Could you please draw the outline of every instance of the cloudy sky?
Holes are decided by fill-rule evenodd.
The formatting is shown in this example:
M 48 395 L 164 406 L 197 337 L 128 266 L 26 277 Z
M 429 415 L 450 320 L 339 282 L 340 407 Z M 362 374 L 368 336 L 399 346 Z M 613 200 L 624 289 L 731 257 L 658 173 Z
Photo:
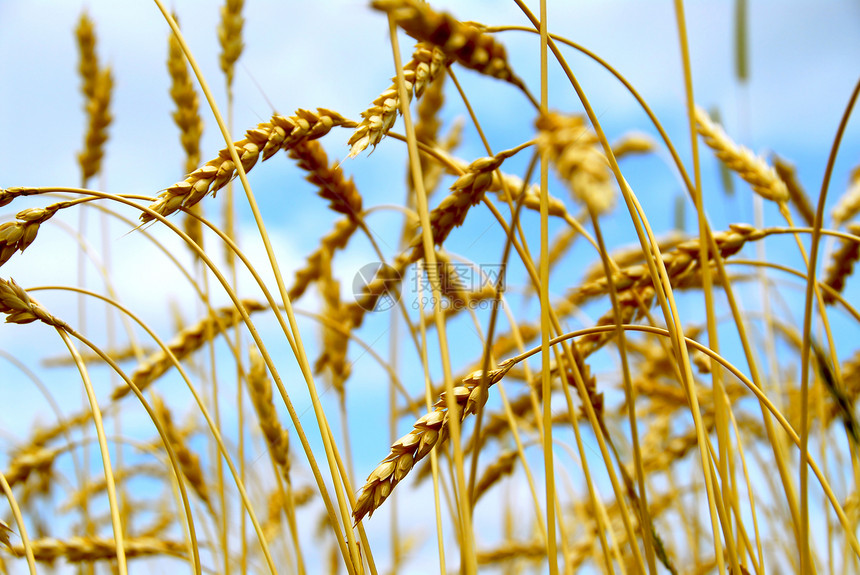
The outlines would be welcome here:
M 75 156 L 82 146 L 85 123 L 78 77 L 74 28 L 82 9 L 95 21 L 100 60 L 112 66 L 115 82 L 112 110 L 114 118 L 98 187 L 112 192 L 151 195 L 182 178 L 182 154 L 174 122 L 165 62 L 169 29 L 153 2 L 1 0 L 0 11 L 0 186 L 78 186 L 80 178 Z M 686 5 L 696 100 L 704 108 L 719 107 L 730 134 L 759 153 L 776 152 L 798 164 L 800 180 L 817 197 L 831 140 L 860 70 L 860 1 L 789 2 L 749 0 L 750 77 L 745 87 L 735 81 L 733 3 L 691 2 Z M 386 19 L 359 1 L 286 2 L 275 0 L 246 0 L 245 50 L 237 67 L 234 139 L 275 112 L 290 114 L 298 108 L 326 107 L 355 119 L 385 87 L 394 73 Z M 636 86 L 664 123 L 688 167 L 690 155 L 675 17 L 671 2 L 569 1 L 549 3 L 550 30 L 584 45 L 610 62 Z M 280 154 L 249 175 L 286 274 L 297 268 L 333 220 L 290 162 Z M 191 297 L 178 272 L 135 255 L 146 241 L 114 223 L 103 238 L 95 231 L 87 238 L 97 245 L 109 245 L 113 279 L 131 309 L 148 311 L 147 319 L 166 336 L 171 326 L 164 290 L 180 305 Z M 524 97 L 508 87 L 460 69 L 458 73 L 497 150 L 528 139 L 534 117 Z M 565 54 L 612 140 L 631 130 L 654 133 L 635 101 L 603 68 L 568 48 Z M 2 278 L 14 277 L 21 285 L 76 284 L 77 251 L 66 228 L 46 225 L 35 244 L 3 266 Z M 367 206 L 402 202 L 405 160 L 403 146 L 389 143 L 344 164 L 346 171 L 354 176 Z M 221 107 L 226 98 L 217 58 L 218 3 L 211 0 L 176 0 L 172 6 Z M 673 172 L 659 156 L 630 166 L 629 179 L 658 231 L 671 228 L 671 206 L 680 188 Z M 716 229 L 731 221 L 753 221 L 748 192 L 724 199 L 712 157 L 703 149 L 706 203 Z M 461 18 L 491 25 L 528 25 L 513 1 L 432 2 Z M 532 34 L 509 32 L 501 35 L 515 69 L 538 94 L 540 46 Z M 45 355 L 43 344 L 61 352 L 46 330 L 0 326 L 0 345 L 30 360 Z M 830 189 L 828 207 L 843 193 L 850 170 L 860 161 L 860 132 L 856 118 L 849 126 Z M 556 65 L 550 74 L 551 108 L 579 112 L 581 104 Z M 205 126 L 202 157 L 211 159 L 224 144 L 210 112 L 203 107 Z M 356 455 L 361 475 L 372 468 L 387 431 L 380 429 Z M 77 300 L 70 295 L 40 295 L 57 314 L 74 321 Z M 628 218 L 621 214 L 606 221 L 612 244 L 633 240 Z M 247 249 L 256 263 L 263 261 L 247 208 L 239 207 Z M 374 258 L 367 246 L 342 259 L 346 286 L 354 269 Z M 324 140 L 331 158 L 345 157 L 349 132 L 337 130 Z M 460 157 L 471 159 L 484 154 L 474 129 L 466 129 Z M 370 223 L 394 244 L 398 219 L 384 213 Z M 443 115 L 447 127 L 466 110 L 450 91 Z M 38 200 L 16 202 L 0 210 L 4 222 L 23 206 L 45 204 Z M 357 389 L 373 391 L 373 380 L 355 376 Z M 385 335 L 386 321 L 366 336 L 370 342 Z M 207 199 L 208 214 L 218 222 L 217 202 Z M 172 249 L 183 250 L 167 233 L 158 235 Z M 413 42 L 401 35 L 405 55 Z M 92 211 L 88 220 L 95 228 L 99 217 Z M 91 286 L 99 283 L 94 271 L 88 276 Z M 187 321 L 197 316 L 192 308 L 184 313 Z M 29 391 L 16 389 L 24 403 Z M 77 216 L 65 220 L 75 227 Z

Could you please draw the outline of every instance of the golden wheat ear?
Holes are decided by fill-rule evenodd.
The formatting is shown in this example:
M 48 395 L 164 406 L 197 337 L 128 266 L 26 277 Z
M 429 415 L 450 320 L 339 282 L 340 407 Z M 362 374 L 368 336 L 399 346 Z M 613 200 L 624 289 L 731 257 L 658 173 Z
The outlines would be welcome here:
M 433 448 L 445 442 L 448 437 L 449 416 L 446 392 L 442 392 L 434 407 L 435 409 L 421 417 L 413 426 L 413 430 L 393 443 L 389 454 L 368 477 L 356 502 L 353 512 L 354 523 L 357 525 L 365 516 L 371 516 L 374 511 L 379 508 L 395 487 L 411 470 L 416 463 L 429 454 Z M 455 400 L 460 412 L 461 422 L 467 415 L 475 413 L 479 405 L 483 405 L 487 398 L 480 386 L 482 379 L 486 379 L 486 385 L 490 386 L 500 381 L 516 362 L 509 359 L 499 364 L 498 368 L 488 371 L 485 378 L 482 370 L 478 370 L 466 376 L 453 390 Z

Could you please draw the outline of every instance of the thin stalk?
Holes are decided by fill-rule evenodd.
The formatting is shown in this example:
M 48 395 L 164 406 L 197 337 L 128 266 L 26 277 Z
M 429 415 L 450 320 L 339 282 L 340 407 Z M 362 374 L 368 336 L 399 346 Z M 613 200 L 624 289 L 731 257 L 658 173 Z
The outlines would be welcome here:
M 437 265 L 429 218 L 429 211 L 412 120 L 408 104 L 409 100 L 405 86 L 394 18 L 389 14 L 389 36 L 394 58 L 400 105 L 407 137 L 410 165 L 422 230 L 422 240 L 434 301 L 434 316 L 439 342 L 448 405 L 450 438 L 454 453 L 454 464 L 457 481 L 457 491 L 463 497 L 467 495 L 464 471 L 462 447 L 460 443 L 460 427 L 459 408 L 454 397 L 446 329 L 441 307 L 441 288 L 438 277 L 434 277 Z M 477 563 L 472 535 L 471 512 L 466 504 L 458 507 L 461 538 L 461 567 L 468 575 L 477 572 Z

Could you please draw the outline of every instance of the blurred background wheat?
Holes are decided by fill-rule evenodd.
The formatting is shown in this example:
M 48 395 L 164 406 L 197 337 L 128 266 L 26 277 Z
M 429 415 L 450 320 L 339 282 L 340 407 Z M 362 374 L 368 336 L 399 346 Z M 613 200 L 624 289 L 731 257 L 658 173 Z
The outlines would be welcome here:
M 116 3 L 0 3 L 1 94 L 0 286 L 3 449 L 0 482 L 9 505 L 0 511 L 0 567 L 4 572 L 419 573 L 700 573 L 860 573 L 856 399 L 860 391 L 854 264 L 860 255 L 860 139 L 852 113 L 857 92 L 860 8 L 855 4 L 551 2 L 332 2 Z

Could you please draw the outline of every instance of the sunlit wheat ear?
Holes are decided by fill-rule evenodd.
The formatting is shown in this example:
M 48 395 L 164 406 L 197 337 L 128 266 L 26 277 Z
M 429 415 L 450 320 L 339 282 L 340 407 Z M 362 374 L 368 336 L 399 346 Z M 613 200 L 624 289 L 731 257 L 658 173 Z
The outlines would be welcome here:
M 321 266 L 323 271 L 318 283 L 318 288 L 323 300 L 323 315 L 331 322 L 335 323 L 341 330 L 328 325 L 323 326 L 322 331 L 321 352 L 314 365 L 314 373 L 322 373 L 327 367 L 332 377 L 331 381 L 343 406 L 345 405 L 345 383 L 351 374 L 352 368 L 347 356 L 349 339 L 343 332 L 349 332 L 351 327 L 349 315 L 345 311 L 345 307 L 340 297 L 340 283 L 332 274 L 331 260 L 323 260 Z
M 656 148 L 656 142 L 648 135 L 634 132 L 623 136 L 611 146 L 614 155 L 618 158 L 631 155 L 645 154 L 653 152 Z
M 321 277 L 323 262 L 332 258 L 335 251 L 344 249 L 352 235 L 358 227 L 354 220 L 346 218 L 337 221 L 332 231 L 321 238 L 319 248 L 313 252 L 307 259 L 307 264 L 302 268 L 296 271 L 294 283 L 288 293 L 290 300 L 296 300 L 304 293 L 309 285 Z
M 244 47 L 242 39 L 242 32 L 244 21 L 242 14 L 244 0 L 227 0 L 221 8 L 221 20 L 218 27 L 218 36 L 222 51 L 219 58 L 221 69 L 225 74 L 227 86 L 232 86 L 236 60 L 240 57 Z
M 396 84 L 392 84 L 388 89 L 375 99 L 369 109 L 361 113 L 362 120 L 348 142 L 351 147 L 348 157 L 353 158 L 368 147 L 377 145 L 393 126 L 400 111 L 400 102 Z M 431 45 L 418 43 L 412 58 L 403 68 L 404 83 L 409 100 L 414 96 L 420 97 L 424 90 L 445 68 L 447 57 L 443 51 Z
M 504 452 L 491 464 L 485 470 L 481 477 L 476 484 L 474 494 L 472 501 L 476 502 L 494 485 L 504 477 L 510 475 L 514 470 L 518 454 L 516 450 L 509 450 Z
M 95 51 L 96 40 L 93 23 L 86 14 L 82 14 L 76 32 L 76 37 L 79 53 L 79 64 L 78 69 L 81 79 L 88 122 L 84 143 L 84 150 L 77 155 L 82 172 L 82 181 L 86 182 L 100 171 L 104 145 L 107 139 L 107 129 L 113 119 L 109 111 L 113 83 L 112 75 L 109 68 L 100 68 Z
M 269 122 L 261 123 L 254 129 L 248 130 L 244 139 L 234 143 L 244 170 L 249 172 L 259 159 L 266 160 L 279 151 L 288 149 L 302 141 L 315 139 L 321 137 L 337 126 L 352 127 L 356 125 L 333 111 L 320 108 L 315 112 L 299 109 L 294 116 L 289 117 L 274 115 Z M 159 194 L 156 201 L 148 207 L 165 218 L 182 207 L 189 208 L 201 200 L 209 193 L 214 194 L 236 176 L 236 167 L 231 158 L 229 150 L 225 148 L 220 151 L 218 157 L 210 161 L 187 176 L 184 181 L 172 185 Z M 154 220 L 152 216 L 145 213 L 140 215 L 140 220 L 144 223 Z
M 525 90 L 523 82 L 515 75 L 509 64 L 505 48 L 490 35 L 482 33 L 478 27 L 461 22 L 449 14 L 435 11 L 427 3 L 416 0 L 375 0 L 370 4 L 376 9 L 388 13 L 403 30 L 417 40 L 438 46 L 442 51 L 462 65 L 486 75 L 509 82 Z
M 10 538 L 10 534 L 14 533 L 9 524 L 2 520 L 0 520 L 0 544 L 4 545 L 6 548 L 11 550 Z
M 78 73 L 82 83 L 81 88 L 83 94 L 86 100 L 93 98 L 95 90 L 95 85 L 99 70 L 98 60 L 95 49 L 96 43 L 95 28 L 93 22 L 86 13 L 82 13 L 79 19 L 75 32 L 79 58 L 78 67 Z
M 200 140 L 203 129 L 203 122 L 199 112 L 199 99 L 190 76 L 183 52 L 176 37 L 171 33 L 169 40 L 167 66 L 171 80 L 170 95 L 176 108 L 172 115 L 174 122 L 180 131 L 180 141 L 186 156 L 186 171 L 191 172 L 197 167 L 200 157 Z
M 712 122 L 707 112 L 697 107 L 695 112 L 696 128 L 706 143 L 720 160 L 730 169 L 735 172 L 750 185 L 755 192 L 764 198 L 779 203 L 783 203 L 789 201 L 789 195 L 786 185 L 778 176 L 773 168 L 747 148 L 738 145 L 728 137 L 721 127 Z
M 612 183 L 612 177 L 607 160 L 601 149 L 596 135 L 587 125 L 583 116 L 567 115 L 552 112 L 540 116 L 535 123 L 539 131 L 538 142 L 539 148 L 547 153 L 560 178 L 570 189 L 573 197 L 588 207 L 592 213 L 601 214 L 607 211 L 613 206 L 615 199 L 615 189 Z
M 162 423 L 168 439 L 175 452 L 180 469 L 188 483 L 197 495 L 206 505 L 208 509 L 214 513 L 207 483 L 198 457 L 186 444 L 184 435 L 176 428 L 171 413 L 160 397 L 152 393 L 151 400 L 152 407 Z
M 49 325 L 61 328 L 67 327 L 66 323 L 54 317 L 42 306 L 32 301 L 26 291 L 15 283 L 11 278 L 7 281 L 0 278 L 0 313 L 6 315 L 6 323 L 24 324 L 39 321 Z
M 203 122 L 199 112 L 199 103 L 198 96 L 191 79 L 182 49 L 175 35 L 171 33 L 169 37 L 167 67 L 171 79 L 170 94 L 176 108 L 172 115 L 175 123 L 180 131 L 180 141 L 185 153 L 186 158 L 184 168 L 185 173 L 191 172 L 198 166 L 200 159 L 200 141 L 203 130 Z M 203 246 L 202 223 L 193 215 L 185 215 L 184 224 L 184 232 L 198 245 Z M 192 208 L 192 212 L 196 215 L 201 215 L 200 204 Z M 178 18 L 174 13 L 173 17 L 179 25 Z
M 362 287 L 362 293 L 357 295 L 355 303 L 351 305 L 346 309 L 353 327 L 360 327 L 367 312 L 373 310 L 381 297 L 399 289 L 406 271 L 413 262 L 410 256 L 410 252 L 399 254 L 389 266 L 380 267 L 373 279 Z
M 41 208 L 31 208 L 20 211 L 16 215 L 16 221 L 0 224 L 0 265 L 9 260 L 16 251 L 23 252 L 36 238 L 40 225 L 49 219 L 60 209 L 68 205 L 64 202 Z
M 414 464 L 430 453 L 433 448 L 447 440 L 449 419 L 446 394 L 444 392 L 435 405 L 435 409 L 418 420 L 414 425 L 412 431 L 392 444 L 390 453 L 368 477 L 357 500 L 352 514 L 356 524 L 379 508 L 394 488 L 409 472 Z M 460 411 L 460 420 L 473 413 L 486 402 L 487 397 L 481 397 L 479 386 L 483 372 L 479 370 L 465 377 L 454 390 L 454 397 Z M 501 363 L 498 368 L 488 372 L 486 378 L 488 386 L 499 382 L 514 364 L 510 359 Z
M 176 336 L 167 346 L 179 362 L 199 349 L 207 342 L 209 337 L 213 337 L 220 333 L 221 329 L 232 327 L 242 320 L 235 307 L 227 306 L 216 310 L 214 315 L 203 319 L 179 332 Z M 167 352 L 160 350 L 144 360 L 134 371 L 131 376 L 132 381 L 142 390 L 146 389 L 150 384 L 170 370 L 174 365 Z M 249 314 L 268 308 L 255 300 L 242 300 L 243 306 Z M 122 385 L 115 388 L 110 398 L 117 400 L 132 392 L 128 386 Z
M 674 285 L 699 269 L 699 238 L 680 243 L 673 250 L 661 253 L 670 281 Z M 766 236 L 766 232 L 745 224 L 732 224 L 729 230 L 714 233 L 714 239 L 721 257 L 725 258 L 735 254 L 748 242 L 758 240 Z M 613 282 L 618 293 L 622 295 L 625 291 L 651 287 L 652 281 L 647 265 L 637 264 L 613 272 Z M 585 283 L 571 291 L 570 300 L 579 305 L 596 296 L 608 293 L 608 281 L 603 277 Z
M 248 375 L 249 394 L 257 414 L 260 427 L 273 458 L 281 470 L 286 480 L 290 482 L 289 439 L 288 432 L 282 427 L 273 403 L 271 382 L 269 378 L 265 363 L 260 353 L 254 345 L 249 349 L 250 369 Z
M 10 486 L 26 481 L 32 474 L 51 475 L 52 467 L 57 456 L 65 450 L 61 449 L 54 449 L 37 446 L 28 446 L 22 450 L 12 454 L 7 470 L 4 474 Z M 92 417 L 90 413 L 90 421 Z
M 774 168 L 778 176 L 786 185 L 791 201 L 803 219 L 810 226 L 814 225 L 815 213 L 808 195 L 799 182 L 797 176 L 795 166 L 786 160 L 774 154 L 772 157 Z
M 339 164 L 335 163 L 330 165 L 325 151 L 321 144 L 317 141 L 308 140 L 299 142 L 288 151 L 289 156 L 298 161 L 298 166 L 309 173 L 305 179 L 319 188 L 317 193 L 324 199 L 329 201 L 331 209 L 347 216 L 356 224 L 360 224 L 363 203 L 361 195 L 356 187 L 352 178 L 346 178 Z
M 860 210 L 860 166 L 852 170 L 848 188 L 844 194 L 839 199 L 836 206 L 832 210 L 832 216 L 835 227 L 839 226 L 855 217 Z
M 839 293 L 843 291 L 846 279 L 853 274 L 855 264 L 860 258 L 860 243 L 856 240 L 844 240 L 840 240 L 838 249 L 832 255 L 832 259 L 825 272 L 824 284 L 829 286 Z M 860 223 L 850 223 L 845 229 L 850 233 L 860 237 Z M 829 292 L 823 291 L 823 298 L 826 304 L 834 304 L 835 298 Z
M 110 538 L 95 536 L 75 536 L 67 539 L 43 538 L 29 541 L 36 561 L 53 564 L 60 558 L 69 563 L 78 563 L 116 560 L 116 541 Z M 126 558 L 157 556 L 171 556 L 184 559 L 187 555 L 187 546 L 185 542 L 172 541 L 149 537 L 132 537 L 123 540 Z M 25 553 L 23 545 L 11 545 L 10 552 L 17 557 L 24 557 Z
M 110 112 L 111 93 L 113 89 L 113 77 L 109 68 L 104 68 L 96 77 L 93 97 L 87 102 L 86 109 L 89 120 L 87 127 L 87 132 L 84 138 L 84 149 L 78 156 L 78 162 L 81 166 L 83 181 L 87 181 L 101 171 L 101 165 L 104 154 L 104 145 L 108 137 L 107 130 L 113 118 Z
M 492 184 L 494 171 L 499 168 L 505 159 L 512 154 L 504 152 L 495 156 L 480 158 L 471 163 L 451 187 L 451 193 L 441 201 L 440 205 L 432 210 L 429 215 L 432 235 L 435 244 L 442 245 L 454 228 L 462 225 L 470 208 L 480 202 L 486 192 Z M 412 241 L 413 250 L 411 256 L 412 261 L 417 261 L 424 256 L 424 249 L 420 235 Z

